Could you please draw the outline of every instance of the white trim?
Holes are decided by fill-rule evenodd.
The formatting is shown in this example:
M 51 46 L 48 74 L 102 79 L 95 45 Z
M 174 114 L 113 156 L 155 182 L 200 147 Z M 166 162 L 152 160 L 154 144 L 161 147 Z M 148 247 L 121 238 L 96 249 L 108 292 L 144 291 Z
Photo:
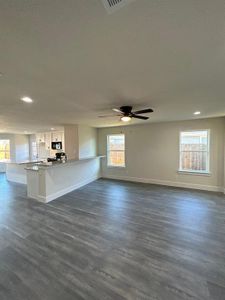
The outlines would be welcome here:
M 127 167 L 125 165 L 123 166 L 109 165 L 108 164 L 107 168 L 111 169 L 109 168 L 114 168 L 118 169 L 119 168 L 124 169 Z
M 210 173 L 210 159 L 211 155 L 210 151 L 211 147 L 211 134 L 210 129 L 194 129 L 190 130 L 181 130 L 179 133 L 179 171 L 184 172 L 186 171 L 182 169 L 181 168 L 181 152 L 182 154 L 181 145 L 181 137 L 182 133 L 189 132 L 207 131 L 207 151 L 198 151 L 201 152 L 206 152 L 207 154 L 207 163 L 206 161 L 207 167 L 206 165 L 207 171 L 206 169 L 205 173 Z M 195 171 L 189 170 L 190 174 L 191 173 Z M 198 173 L 202 173 L 200 172 L 198 171 Z M 193 152 L 191 151 L 190 151 L 188 152 Z
M 203 176 L 211 176 L 211 173 L 209 172 L 203 172 L 197 171 L 185 170 L 187 171 L 183 170 L 178 170 L 177 172 L 180 174 L 186 175 L 190 175 Z
M 36 199 L 42 202 L 47 203 L 60 197 L 73 191 L 90 183 L 100 178 L 99 176 L 95 176 L 95 177 L 90 178 L 86 180 L 80 182 L 72 186 L 66 188 L 50 195 L 46 196 L 38 195 L 37 198 L 32 198 L 35 199 Z
M 106 151 L 107 153 L 106 157 L 107 161 L 107 167 L 110 168 L 126 168 L 126 140 L 125 133 L 119 133 L 117 134 L 108 134 L 107 137 L 107 143 L 106 147 L 107 147 Z M 120 136 L 123 135 L 124 137 L 124 150 L 118 150 L 118 152 L 121 151 L 119 152 L 124 152 L 124 165 L 110 165 L 109 162 L 109 153 L 110 151 L 108 145 L 109 147 L 109 138 L 112 136 Z
M 117 176 L 107 175 L 103 175 L 102 178 L 105 178 L 119 180 L 135 182 L 147 183 L 151 184 L 155 184 L 160 185 L 177 187 L 184 188 L 193 189 L 210 191 L 219 192 L 225 192 L 225 190 L 223 187 L 217 186 L 213 186 L 197 184 L 190 183 L 180 182 L 171 181 L 154 179 L 143 178 L 124 176 Z

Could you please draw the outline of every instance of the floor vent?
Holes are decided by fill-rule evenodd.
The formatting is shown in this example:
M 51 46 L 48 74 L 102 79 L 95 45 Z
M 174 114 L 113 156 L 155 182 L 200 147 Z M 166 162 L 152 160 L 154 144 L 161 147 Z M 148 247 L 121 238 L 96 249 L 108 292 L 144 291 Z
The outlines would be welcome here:
M 127 5 L 132 2 L 136 0 L 102 0 L 103 3 L 108 13 L 110 13 L 110 14 L 125 6 L 126 5 Z

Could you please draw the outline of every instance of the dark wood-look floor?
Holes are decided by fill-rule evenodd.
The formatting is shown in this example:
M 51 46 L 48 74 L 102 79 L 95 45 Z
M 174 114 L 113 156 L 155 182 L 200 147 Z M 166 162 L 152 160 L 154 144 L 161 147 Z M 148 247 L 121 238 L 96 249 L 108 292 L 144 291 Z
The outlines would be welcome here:
M 99 180 L 54 201 L 46 205 L 27 198 L 25 186 L 6 182 L 5 177 L 0 174 L 0 300 L 74 300 L 78 299 L 103 300 L 137 299 L 162 300 L 225 300 L 225 198 L 221 194 L 187 190 L 143 184 L 106 180 Z

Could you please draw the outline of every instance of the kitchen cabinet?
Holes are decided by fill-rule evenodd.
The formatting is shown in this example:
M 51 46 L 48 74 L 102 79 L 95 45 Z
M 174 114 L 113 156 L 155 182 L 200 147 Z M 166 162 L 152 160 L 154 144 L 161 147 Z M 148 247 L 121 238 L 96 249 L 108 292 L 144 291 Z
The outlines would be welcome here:
M 51 148 L 51 134 L 52 133 L 49 132 L 45 133 L 45 146 L 46 150 L 50 150 Z
M 36 135 L 36 139 L 37 143 L 45 143 L 45 133 L 39 133 Z
M 56 142 L 64 140 L 63 139 L 63 132 L 57 131 L 59 132 L 52 132 L 51 136 L 52 134 L 52 142 Z
M 54 142 L 58 142 L 58 141 L 62 142 L 63 148 L 64 150 L 64 132 L 62 131 L 55 131 L 53 132 L 49 132 L 37 133 L 36 135 L 36 139 L 37 151 L 38 157 L 44 159 L 48 157 L 54 157 L 57 151 L 51 149 L 51 143 Z

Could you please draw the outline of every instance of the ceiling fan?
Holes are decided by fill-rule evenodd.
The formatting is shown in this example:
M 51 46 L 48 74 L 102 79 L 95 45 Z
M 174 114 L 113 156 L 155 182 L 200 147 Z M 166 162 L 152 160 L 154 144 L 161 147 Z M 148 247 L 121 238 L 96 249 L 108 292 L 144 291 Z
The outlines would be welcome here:
M 113 112 L 114 111 L 120 114 L 116 115 L 117 116 L 119 116 L 121 121 L 126 122 L 130 121 L 133 118 L 144 120 L 148 120 L 149 118 L 150 117 L 139 115 L 141 114 L 152 113 L 153 111 L 151 108 L 135 111 L 133 113 L 132 108 L 134 107 L 130 106 L 121 106 L 119 109 L 115 108 L 113 108 Z M 113 117 L 111 116 L 99 116 L 100 118 L 107 117 Z

